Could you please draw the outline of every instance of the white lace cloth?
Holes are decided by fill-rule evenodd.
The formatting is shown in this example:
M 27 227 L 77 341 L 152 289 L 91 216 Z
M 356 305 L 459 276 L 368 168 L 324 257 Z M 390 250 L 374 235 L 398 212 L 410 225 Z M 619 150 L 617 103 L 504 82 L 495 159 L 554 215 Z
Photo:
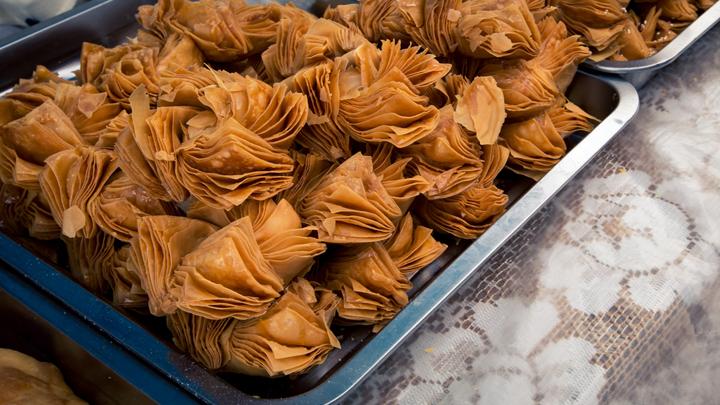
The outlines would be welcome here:
M 417 404 L 458 403 L 501 404 L 688 403 L 718 403 L 720 360 L 720 294 L 714 292 L 720 287 L 720 79 L 720 29 L 715 29 L 671 67 L 660 74 L 641 92 L 641 110 L 635 121 L 575 180 L 482 271 L 415 334 L 414 338 L 387 361 L 349 398 L 349 402 Z

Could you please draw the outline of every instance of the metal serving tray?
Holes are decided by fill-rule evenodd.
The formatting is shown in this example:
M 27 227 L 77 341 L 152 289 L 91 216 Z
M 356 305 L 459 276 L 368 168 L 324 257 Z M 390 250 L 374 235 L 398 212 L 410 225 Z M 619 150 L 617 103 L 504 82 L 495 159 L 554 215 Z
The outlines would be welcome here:
M 151 399 L 158 401 L 188 402 L 190 398 L 185 391 L 158 376 L 156 371 L 150 368 L 115 342 L 99 334 L 97 330 L 76 315 L 68 312 L 63 306 L 39 291 L 0 261 L 0 325 L 0 347 L 16 350 L 32 356 L 39 360 L 53 363 L 60 369 L 66 382 L 78 396 L 93 404 L 134 404 L 138 405 L 154 403 Z
M 103 43 L 115 42 L 117 38 L 113 36 L 119 30 L 135 22 L 134 16 L 136 8 L 142 4 L 153 3 L 153 0 L 91 0 L 57 16 L 22 30 L 0 41 L 0 88 L 5 88 L 14 84 L 18 78 L 30 76 L 37 64 L 44 64 L 53 69 L 73 56 L 84 41 Z
M 0 233 L 0 258 L 38 287 L 63 303 L 163 375 L 186 389 L 201 401 L 209 403 L 329 403 L 339 400 L 373 371 L 386 358 L 439 306 L 472 275 L 514 234 L 606 145 L 636 114 L 639 104 L 637 92 L 629 83 L 613 77 L 579 73 L 568 91 L 569 98 L 602 121 L 591 134 L 576 134 L 566 139 L 570 150 L 566 157 L 537 184 L 508 170 L 500 174 L 499 181 L 510 197 L 511 204 L 507 212 L 481 237 L 473 242 L 439 237 L 450 246 L 444 255 L 414 277 L 409 305 L 378 333 L 373 335 L 368 327 L 333 327 L 342 343 L 342 348 L 332 353 L 326 362 L 305 375 L 293 378 L 266 379 L 254 377 L 210 373 L 174 348 L 162 320 L 126 312 L 95 296 L 70 278 L 59 266 L 52 265 L 32 253 L 25 241 L 17 241 Z M 68 73 L 77 68 L 77 47 L 64 49 L 63 54 L 75 52 L 75 56 L 58 61 L 37 55 L 30 63 L 45 63 Z M 107 39 L 122 38 L 133 27 L 125 27 L 121 30 L 106 29 L 95 34 Z M 102 10 L 86 11 L 83 17 L 74 19 L 73 29 Z M 54 36 L 62 37 L 67 26 L 59 23 L 54 29 Z M 135 8 L 126 5 L 126 12 L 132 14 Z M 113 41 L 108 39 L 105 44 L 111 45 Z
M 703 13 L 671 42 L 657 53 L 647 58 L 627 62 L 609 61 L 594 62 L 586 61 L 584 66 L 595 71 L 619 75 L 631 83 L 637 88 L 641 88 L 659 71 L 672 63 L 687 50 L 708 31 L 720 21 L 720 1 Z

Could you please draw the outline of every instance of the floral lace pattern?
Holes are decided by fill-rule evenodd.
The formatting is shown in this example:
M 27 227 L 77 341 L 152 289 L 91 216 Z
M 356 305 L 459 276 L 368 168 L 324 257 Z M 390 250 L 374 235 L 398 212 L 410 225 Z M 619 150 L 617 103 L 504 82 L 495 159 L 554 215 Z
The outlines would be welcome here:
M 641 91 L 641 111 L 636 120 L 547 207 L 515 237 L 457 294 L 434 315 L 410 340 L 348 398 L 348 402 L 415 404 L 437 403 L 520 404 L 557 404 L 634 403 L 639 400 L 674 402 L 671 396 L 662 397 L 644 385 L 647 380 L 673 387 L 673 374 L 662 370 L 693 366 L 676 360 L 688 351 L 684 344 L 701 339 L 699 326 L 705 324 L 720 295 L 712 292 L 720 286 L 720 139 L 717 135 L 720 125 L 720 52 L 715 45 L 720 41 L 720 28 L 713 30 L 689 52 Z M 701 363 L 709 370 L 719 369 L 718 361 Z

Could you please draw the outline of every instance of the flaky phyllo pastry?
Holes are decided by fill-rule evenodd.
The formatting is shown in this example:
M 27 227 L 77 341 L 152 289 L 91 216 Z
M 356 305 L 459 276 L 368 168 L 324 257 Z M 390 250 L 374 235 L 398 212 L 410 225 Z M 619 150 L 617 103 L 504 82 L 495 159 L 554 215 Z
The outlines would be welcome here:
M 322 363 L 333 349 L 340 347 L 340 343 L 329 327 L 334 317 L 338 303 L 338 297 L 328 290 L 312 286 L 308 281 L 300 278 L 289 287 L 272 308 L 260 318 L 246 323 L 238 322 L 224 332 L 223 339 L 223 352 L 228 360 L 224 367 L 227 370 L 250 375 L 268 376 L 272 377 L 302 373 L 315 365 Z
M 53 250 L 48 257 L 64 259 L 58 248 L 67 250 L 69 273 L 92 291 L 131 311 L 164 318 L 176 346 L 208 369 L 269 377 L 300 374 L 325 361 L 341 343 L 331 329 L 332 323 L 378 331 L 411 301 L 411 277 L 429 267 L 437 270 L 451 238 L 477 239 L 505 212 L 509 199 L 502 187 L 517 177 L 500 173 L 505 169 L 538 180 L 566 155 L 565 137 L 591 130 L 598 120 L 565 97 L 580 63 L 593 52 L 618 59 L 650 54 L 666 43 L 713 1 L 646 1 L 633 13 L 622 10 L 628 1 L 526 0 L 368 0 L 326 9 L 322 19 L 288 4 L 250 4 L 240 0 L 161 0 L 155 5 L 140 6 L 137 17 L 141 27 L 134 37 L 113 47 L 84 43 L 75 80 L 65 80 L 42 66 L 0 99 L 0 231 Z
M 209 236 L 216 231 L 216 227 L 203 221 L 190 219 L 179 216 L 147 216 L 138 219 L 138 233 L 131 241 L 130 257 L 127 263 L 128 269 L 139 277 L 142 287 L 148 295 L 149 310 L 153 315 L 160 316 L 174 313 L 177 307 L 177 298 L 172 292 L 174 276 L 178 266 L 185 255 L 191 252 Z
M 143 187 L 135 183 L 124 173 L 120 173 L 109 181 L 88 207 L 89 214 L 94 222 L 105 232 L 122 241 L 127 242 L 137 233 L 137 223 L 140 216 L 174 214 L 179 211 L 172 205 L 166 202 L 152 198 Z
M 432 229 L 420 225 L 416 225 L 411 215 L 407 214 L 401 221 L 395 234 L 391 239 L 385 242 L 385 246 L 392 260 L 401 272 L 410 278 L 418 271 L 424 268 L 435 260 L 446 250 L 447 246 L 435 240 L 432 236 Z
M 74 238 L 78 236 L 88 238 L 93 236 L 97 230 L 97 225 L 89 215 L 89 206 L 91 202 L 100 192 L 102 188 L 117 168 L 117 161 L 112 151 L 91 147 L 79 147 L 54 154 L 46 160 L 46 165 L 40 174 L 40 188 L 46 199 L 51 212 L 56 221 L 61 227 L 63 235 L 70 238 Z
M 283 281 L 279 275 L 274 272 L 270 264 L 263 256 L 255 239 L 250 219 L 246 217 L 226 226 L 203 241 L 192 251 L 183 257 L 180 264 L 173 275 L 174 296 L 180 309 L 210 319 L 220 319 L 230 317 L 241 319 L 250 319 L 263 314 L 283 289 Z
M 106 290 L 109 286 L 107 277 L 111 276 L 115 253 L 114 244 L 114 238 L 98 230 L 92 237 L 63 238 L 68 250 L 69 264 L 70 269 L 73 276 L 92 291 L 101 292 Z
M 116 250 L 112 258 L 112 263 L 106 275 L 106 281 L 112 291 L 112 301 L 115 305 L 126 308 L 137 310 L 142 312 L 146 312 L 148 307 L 148 298 L 144 289 L 142 288 L 140 279 L 136 273 L 130 270 L 131 268 L 128 264 L 130 257 L 130 245 L 126 244 Z
M 373 243 L 358 246 L 333 249 L 321 265 L 327 287 L 337 292 L 341 299 L 340 303 L 337 309 L 339 318 L 346 322 L 353 323 L 381 325 L 393 318 L 408 302 L 407 291 L 412 287 L 407 275 L 402 273 L 384 245 L 377 243 Z
M 363 243 L 381 241 L 389 238 L 395 230 L 395 223 L 402 214 L 400 208 L 387 191 L 374 171 L 372 157 L 356 154 L 325 176 L 303 200 L 300 213 L 308 224 L 317 227 L 320 240 L 330 243 Z
M 549 4 L 557 8 L 557 15 L 574 32 L 583 36 L 585 41 L 593 50 L 592 60 L 611 59 L 621 61 L 647 58 L 661 49 L 671 41 L 690 23 L 697 19 L 700 13 L 713 5 L 716 0 L 639 0 L 635 1 L 619 0 L 549 0 Z

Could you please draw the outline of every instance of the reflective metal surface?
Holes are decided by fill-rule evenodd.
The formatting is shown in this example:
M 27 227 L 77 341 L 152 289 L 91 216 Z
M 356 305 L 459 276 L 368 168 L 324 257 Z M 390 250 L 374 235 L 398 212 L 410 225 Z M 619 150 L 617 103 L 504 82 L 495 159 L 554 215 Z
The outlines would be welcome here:
M 699 18 L 682 31 L 675 39 L 657 53 L 648 58 L 626 62 L 610 61 L 593 62 L 588 61 L 583 65 L 588 68 L 600 72 L 620 75 L 638 88 L 642 87 L 661 69 L 671 64 L 709 30 L 720 21 L 720 1 L 701 14 Z

